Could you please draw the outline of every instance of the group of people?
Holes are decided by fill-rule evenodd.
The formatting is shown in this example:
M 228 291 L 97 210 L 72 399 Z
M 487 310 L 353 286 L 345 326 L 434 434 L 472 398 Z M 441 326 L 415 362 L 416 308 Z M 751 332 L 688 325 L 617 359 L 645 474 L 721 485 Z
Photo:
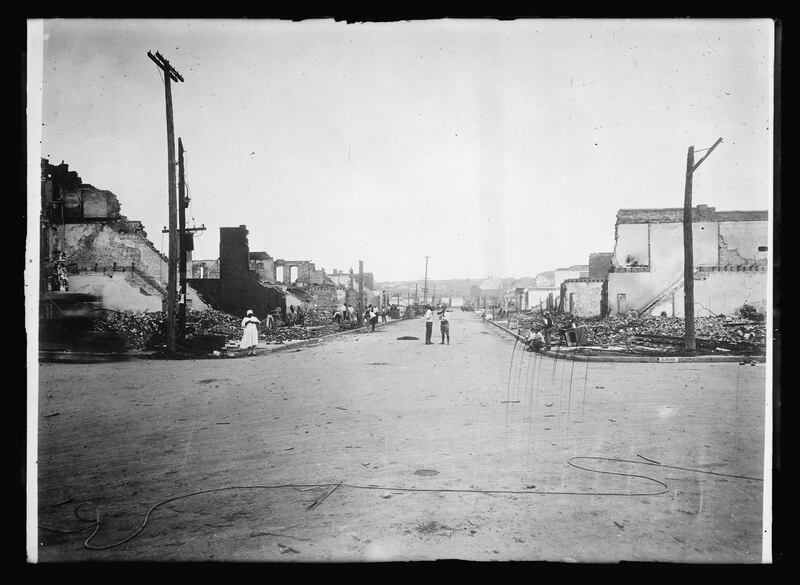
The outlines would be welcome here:
M 445 344 L 445 339 L 448 346 L 450 342 L 449 327 L 449 317 L 446 306 L 442 306 L 440 310 L 436 311 L 440 325 L 441 339 L 442 339 L 440 344 Z M 426 324 L 426 331 L 425 344 L 434 344 L 431 340 L 434 320 L 434 309 L 432 306 L 428 305 L 423 317 Z
M 340 326 L 340 329 L 344 329 L 351 326 L 357 322 L 355 309 L 350 304 L 344 303 L 335 309 L 333 317 L 334 322 Z
M 346 329 L 357 325 L 357 314 L 355 309 L 350 304 L 344 303 L 334 311 L 333 321 L 340 326 L 340 329 Z M 371 331 L 375 331 L 375 326 L 378 322 L 379 318 L 385 323 L 387 319 L 389 311 L 388 307 L 381 309 L 369 304 L 362 315 L 363 322 L 371 325 Z

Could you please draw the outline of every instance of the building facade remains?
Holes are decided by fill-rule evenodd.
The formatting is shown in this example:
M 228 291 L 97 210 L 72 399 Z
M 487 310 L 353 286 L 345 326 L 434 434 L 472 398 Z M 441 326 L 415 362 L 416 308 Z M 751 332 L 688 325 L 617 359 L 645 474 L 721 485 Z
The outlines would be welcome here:
M 161 311 L 167 295 L 168 277 L 168 260 L 148 238 L 141 222 L 128 220 L 121 212 L 121 204 L 115 194 L 83 182 L 76 172 L 69 170 L 68 164 L 53 165 L 46 159 L 42 159 L 41 209 L 41 292 L 56 291 L 78 291 L 96 296 L 101 307 L 118 311 L 144 312 Z M 192 288 L 187 288 L 187 307 L 202 309 L 207 307 Z M 187 263 L 187 276 L 191 263 L 190 259 Z
M 732 314 L 745 303 L 762 312 L 766 310 L 769 219 L 767 211 L 719 211 L 706 205 L 697 205 L 692 212 L 695 316 Z M 608 276 L 608 301 L 610 314 L 626 313 L 632 310 L 643 314 L 680 316 L 684 314 L 683 276 L 684 272 L 683 208 L 662 209 L 620 209 L 617 215 L 614 254 Z

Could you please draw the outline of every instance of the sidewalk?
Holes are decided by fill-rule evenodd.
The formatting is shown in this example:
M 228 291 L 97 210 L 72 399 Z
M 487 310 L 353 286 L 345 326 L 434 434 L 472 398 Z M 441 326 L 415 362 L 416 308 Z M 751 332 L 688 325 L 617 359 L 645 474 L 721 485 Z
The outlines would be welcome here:
M 762 363 L 766 362 L 766 356 L 736 355 L 709 355 L 687 356 L 654 356 L 627 354 L 595 346 L 582 346 L 578 347 L 564 346 L 559 346 L 557 350 L 540 350 L 535 353 L 555 359 L 567 359 L 575 361 L 608 362 L 666 363 L 690 362 L 694 363 L 711 362 L 755 362 Z M 507 327 L 492 320 L 488 319 L 484 320 L 515 338 L 515 340 L 522 341 L 523 337 Z M 587 351 L 596 353 L 585 353 Z

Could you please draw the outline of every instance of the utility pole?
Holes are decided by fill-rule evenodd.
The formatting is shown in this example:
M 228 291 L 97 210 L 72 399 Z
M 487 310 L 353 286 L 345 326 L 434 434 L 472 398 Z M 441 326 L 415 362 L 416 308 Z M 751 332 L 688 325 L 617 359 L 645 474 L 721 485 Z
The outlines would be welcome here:
M 179 136 L 178 141 L 178 219 L 179 262 L 178 264 L 179 284 L 179 294 L 177 322 L 177 343 L 183 344 L 185 337 L 186 309 L 186 249 L 185 226 L 185 211 L 187 204 L 185 187 L 184 151 L 181 138 Z
M 418 284 L 415 283 L 415 304 L 417 304 L 419 303 L 418 294 Z
M 189 205 L 189 198 L 186 193 L 185 178 L 184 150 L 180 136 L 178 142 L 178 231 L 179 253 L 178 271 L 179 277 L 179 291 L 176 338 L 178 344 L 183 344 L 185 340 L 186 306 L 187 279 L 186 275 L 187 269 L 187 252 L 191 249 L 189 245 L 192 240 L 188 237 L 196 231 L 206 230 L 205 226 L 199 227 L 186 228 L 185 221 L 185 210 Z
M 685 323 L 685 348 L 688 354 L 694 353 L 696 349 L 695 338 L 694 307 L 694 274 L 693 251 L 692 214 L 692 181 L 694 173 L 700 165 L 722 141 L 720 137 L 714 144 L 698 162 L 694 162 L 695 151 L 693 146 L 688 147 L 683 218 L 684 250 L 684 301 Z
M 167 334 L 167 348 L 170 353 L 174 353 L 176 344 L 175 317 L 177 259 L 179 254 L 178 245 L 176 209 L 175 145 L 172 98 L 170 81 L 180 82 L 184 81 L 182 77 L 158 51 L 154 56 L 149 50 L 147 55 L 164 73 L 164 79 L 166 110 L 167 138 L 168 180 L 169 235 L 168 262 Z
M 425 256 L 426 262 L 425 273 L 425 277 L 423 291 L 423 304 L 425 304 L 427 299 L 427 283 L 428 261 L 430 257 L 430 256 Z
M 363 324 L 363 313 L 364 309 L 363 304 L 363 261 L 359 260 L 359 286 L 358 309 L 358 313 L 357 317 L 358 321 L 358 325 L 360 328 Z

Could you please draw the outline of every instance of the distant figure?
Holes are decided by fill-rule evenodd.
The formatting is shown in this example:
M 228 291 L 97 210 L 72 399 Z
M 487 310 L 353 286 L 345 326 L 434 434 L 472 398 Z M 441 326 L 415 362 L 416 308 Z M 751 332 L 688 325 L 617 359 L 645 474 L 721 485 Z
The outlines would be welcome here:
M 305 310 L 302 305 L 299 305 L 296 310 L 296 320 L 298 325 L 303 326 L 305 325 Z
M 441 311 L 439 312 L 440 326 L 442 340 L 440 344 L 444 344 L 446 338 L 448 346 L 450 341 L 449 332 L 449 322 L 446 305 L 443 305 Z
M 389 307 L 387 306 L 386 305 L 380 313 L 383 324 L 387 322 L 387 318 L 389 311 Z
M 553 328 L 553 321 L 549 311 L 544 311 L 544 322 L 543 329 L 545 344 L 549 348 L 551 344 L 551 340 L 550 336 Z
M 430 306 L 427 306 L 424 316 L 425 321 L 426 325 L 426 329 L 425 344 L 432 344 L 431 339 L 432 334 L 433 318 L 433 313 Z
M 371 325 L 371 331 L 374 332 L 376 323 L 378 322 L 378 315 L 373 305 L 369 305 L 368 312 L 369 318 L 369 322 Z
M 255 317 L 252 310 L 248 310 L 246 317 L 242 320 L 243 334 L 240 344 L 240 349 L 248 349 L 250 350 L 248 355 L 255 355 L 255 349 L 258 343 L 258 325 L 260 324 L 260 320 Z
M 535 331 L 532 329 L 529 333 L 528 337 L 524 341 L 530 351 L 537 351 L 541 350 L 544 345 L 545 340 L 541 332 Z
M 275 330 L 275 321 L 273 315 L 269 314 L 267 314 L 267 316 L 265 320 L 266 326 L 268 330 L 273 331 Z
M 356 310 L 353 306 L 348 304 L 347 309 L 346 319 L 348 323 L 352 326 L 357 322 Z
M 280 306 L 277 306 L 274 310 L 273 312 L 274 316 L 274 323 L 275 327 L 279 326 L 282 324 L 282 320 L 281 316 L 282 314 L 282 310 Z

